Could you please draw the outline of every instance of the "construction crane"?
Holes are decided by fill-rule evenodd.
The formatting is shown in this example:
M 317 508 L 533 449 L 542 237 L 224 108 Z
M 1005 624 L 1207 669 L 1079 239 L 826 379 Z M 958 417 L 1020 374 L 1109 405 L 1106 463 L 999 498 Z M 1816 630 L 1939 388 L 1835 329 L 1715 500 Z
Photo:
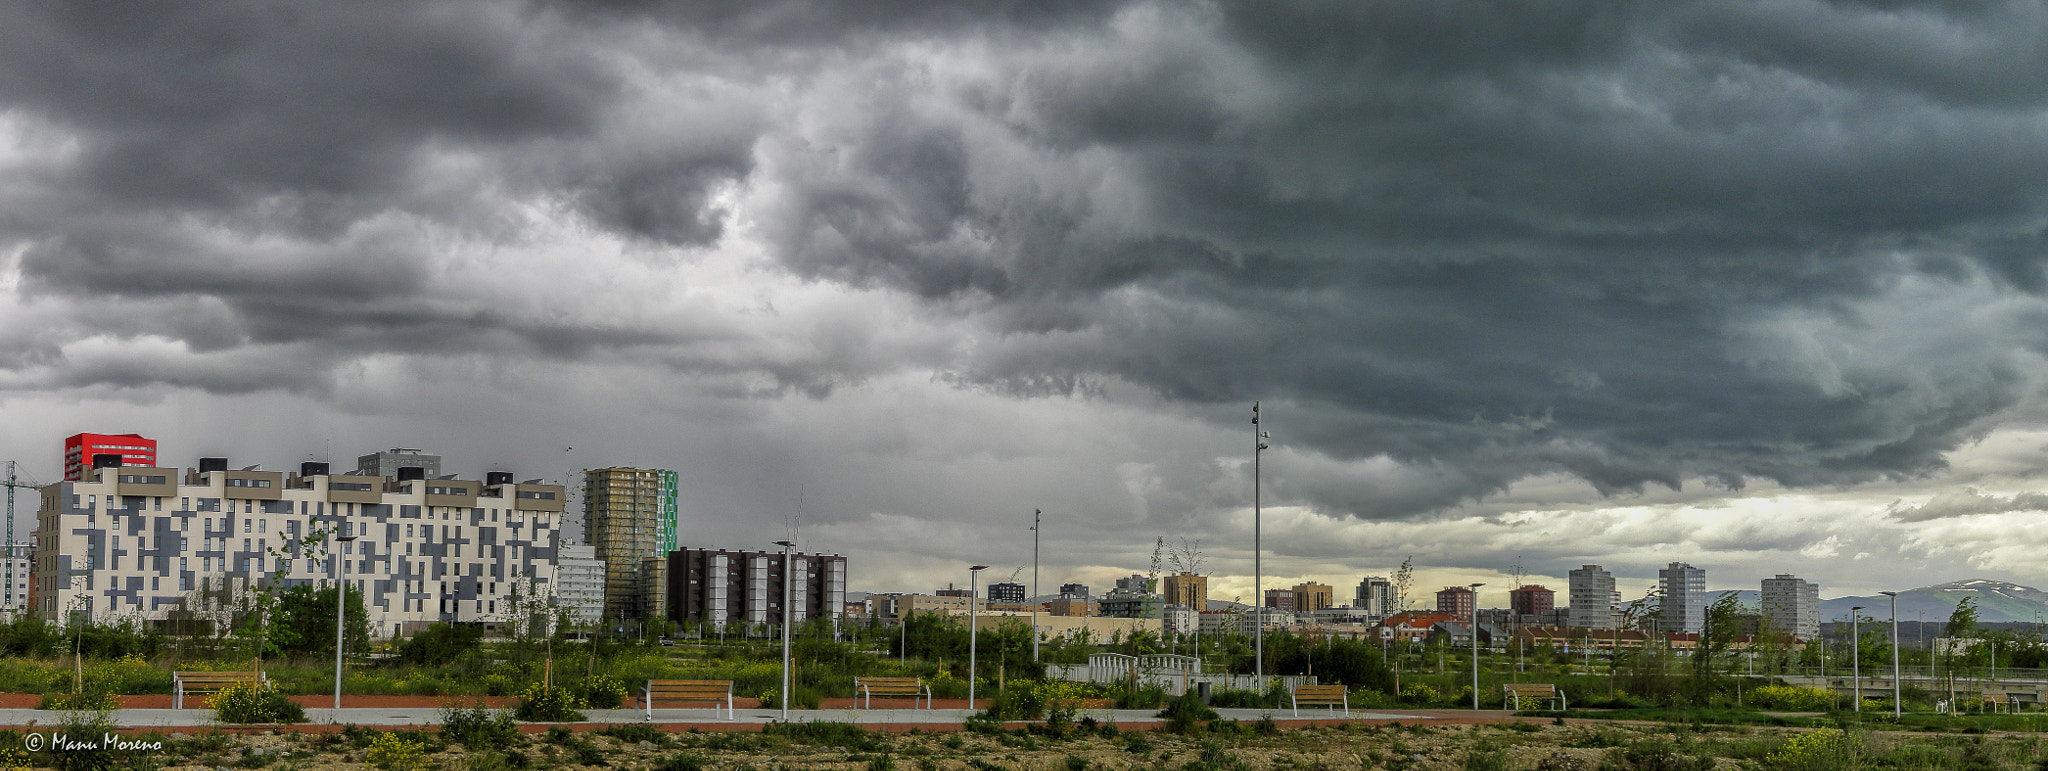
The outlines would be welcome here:
M 14 602 L 16 593 L 13 578 L 15 572 L 13 562 L 16 558 L 15 513 L 16 488 L 38 490 L 42 485 L 32 480 L 21 479 L 17 475 L 17 462 L 10 459 L 7 463 L 7 475 L 0 485 L 5 487 L 6 497 L 5 525 L 6 531 L 4 557 L 0 557 L 0 564 L 5 566 L 5 594 L 0 599 L 0 607 L 10 614 L 15 611 Z

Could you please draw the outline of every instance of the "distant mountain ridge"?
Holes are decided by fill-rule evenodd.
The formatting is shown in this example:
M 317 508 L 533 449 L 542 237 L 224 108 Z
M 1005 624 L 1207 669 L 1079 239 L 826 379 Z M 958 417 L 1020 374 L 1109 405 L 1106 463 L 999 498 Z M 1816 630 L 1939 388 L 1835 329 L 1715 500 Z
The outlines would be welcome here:
M 1965 579 L 1899 592 L 1898 612 L 1900 621 L 1945 622 L 1958 604 L 1966 597 L 1976 597 L 1980 622 L 1991 623 L 2023 622 L 2038 623 L 2048 620 L 2048 591 L 2004 581 L 1985 579 Z M 1847 620 L 1852 607 L 1863 606 L 1862 616 L 1888 621 L 1891 611 L 1891 598 L 1883 595 L 1824 598 L 1820 603 L 1820 617 L 1823 622 Z M 1740 602 L 1753 608 L 1760 606 L 1760 589 L 1734 590 Z M 1709 597 L 1717 597 L 1729 590 L 1711 590 Z

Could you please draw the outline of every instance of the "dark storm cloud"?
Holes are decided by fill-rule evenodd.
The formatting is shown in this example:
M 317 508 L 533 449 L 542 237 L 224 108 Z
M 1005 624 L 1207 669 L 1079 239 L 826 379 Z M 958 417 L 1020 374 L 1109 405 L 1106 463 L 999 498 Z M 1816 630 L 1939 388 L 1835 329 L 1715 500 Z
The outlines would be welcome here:
M 2048 494 L 2033 492 L 2019 493 L 2007 498 L 1984 494 L 1975 489 L 1965 489 L 1961 491 L 1939 493 L 1921 506 L 1912 506 L 1896 501 L 1885 510 L 1888 515 L 1905 522 L 1919 522 L 1945 518 L 1975 515 L 2048 510 Z
M 105 324 L 116 335 L 157 325 L 198 355 L 293 345 L 280 387 L 302 388 L 354 356 L 468 350 L 557 360 L 630 349 L 679 372 L 756 373 L 772 385 L 722 380 L 733 394 L 821 396 L 894 367 L 937 370 L 940 381 L 1021 397 L 1106 394 L 1131 383 L 1194 415 L 1234 414 L 1262 398 L 1287 449 L 1332 465 L 1273 481 L 1281 496 L 1360 517 L 1410 516 L 1486 495 L 1534 474 L 1568 473 L 1609 494 L 1697 480 L 1822 485 L 1924 474 L 2036 390 L 2048 207 L 2048 25 L 2035 4 L 1701 3 L 865 3 L 789 2 L 364 5 L 23 6 L 0 18 L 0 102 L 74 140 L 73 156 L 8 194 L 0 221 L 28 287 L 84 304 L 124 297 L 158 308 L 151 317 Z M 523 244 L 518 209 L 552 211 L 650 250 L 627 258 L 678 263 L 735 236 L 797 277 L 912 297 L 954 346 L 803 341 L 794 353 L 709 353 L 746 332 L 648 321 L 659 312 L 594 320 L 519 313 L 522 298 L 452 281 L 435 226 L 486 246 Z M 150 366 L 82 365 L 68 376 L 113 384 L 149 379 Z M 16 346 L 15 360 L 51 365 L 49 348 Z M 618 269 L 609 253 L 589 257 L 589 274 Z M 215 389 L 191 371 L 163 381 Z
M 2036 138 L 2044 122 L 2042 11 L 2022 2 L 1974 10 L 1846 4 L 1627 4 L 1561 9 L 1553 4 L 1304 3 L 1281 6 L 1134 6 L 1106 28 L 1061 30 L 995 53 L 971 75 L 934 74 L 941 96 L 917 78 L 866 80 L 872 112 L 838 116 L 854 139 L 831 176 L 797 181 L 780 230 L 785 260 L 805 274 L 898 286 L 952 308 L 964 303 L 1005 340 L 1044 334 L 1052 344 L 989 345 L 962 376 L 1026 388 L 1053 378 L 1121 377 L 1183 402 L 1220 406 L 1275 399 L 1299 415 L 1286 440 L 1346 460 L 1385 455 L 1415 467 L 1452 469 L 1394 490 L 1336 481 L 1300 496 L 1361 515 L 1400 514 L 1452 505 L 1534 473 L 1565 470 L 1610 493 L 1701 478 L 1736 488 L 1756 476 L 1806 486 L 1922 474 L 2034 389 L 2030 363 L 2044 342 L 2031 313 L 1941 320 L 1923 336 L 1885 309 L 1910 278 L 1942 295 L 2028 291 L 2040 285 L 2048 151 Z M 1028 176 L 1037 185 L 1019 194 L 1004 174 Z

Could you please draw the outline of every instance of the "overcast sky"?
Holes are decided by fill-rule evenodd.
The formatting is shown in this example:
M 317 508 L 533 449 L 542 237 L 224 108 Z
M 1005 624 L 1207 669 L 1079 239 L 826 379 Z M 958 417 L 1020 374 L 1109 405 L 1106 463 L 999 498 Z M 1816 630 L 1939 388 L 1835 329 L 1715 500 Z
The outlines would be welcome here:
M 1418 593 L 1475 580 L 1503 589 L 1517 569 L 1555 588 L 1580 563 L 1606 564 L 1634 594 L 1674 559 L 1706 568 L 1710 587 L 1749 588 L 1780 571 L 1818 580 L 1826 597 L 1979 576 L 2046 585 L 2048 253 L 2048 10 L 2036 2 L 1261 3 L 748 0 L 680 3 L 33 3 L 0 5 L 0 451 L 48 481 L 69 433 L 139 431 L 160 441 L 168 465 L 216 454 L 274 469 L 401 445 L 440 453 L 465 478 L 500 468 L 552 479 L 606 464 L 679 469 L 687 545 L 759 548 L 782 536 L 802 501 L 802 547 L 851 555 L 855 590 L 931 590 L 981 562 L 1030 575 L 1032 510 L 1045 511 L 1041 584 L 1149 572 L 1155 538 L 1199 540 L 1215 597 L 1252 597 L 1252 402 L 1263 401 L 1272 446 L 1261 461 L 1266 586 L 1315 579 L 1350 588 L 1414 555 Z

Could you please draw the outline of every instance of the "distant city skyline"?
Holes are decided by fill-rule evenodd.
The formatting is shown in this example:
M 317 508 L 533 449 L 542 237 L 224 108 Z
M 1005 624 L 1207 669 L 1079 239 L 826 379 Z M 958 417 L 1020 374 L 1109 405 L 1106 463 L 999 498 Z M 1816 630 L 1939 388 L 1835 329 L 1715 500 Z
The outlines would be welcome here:
M 422 447 L 456 470 L 502 468 L 572 486 L 583 468 L 672 469 L 692 527 L 677 542 L 759 550 L 795 534 L 805 550 L 854 555 L 855 585 L 912 590 L 1033 563 L 1032 512 L 1040 509 L 1039 587 L 1146 573 L 1158 537 L 1201 542 L 1212 598 L 1252 597 L 1254 518 L 1260 522 L 1264 589 L 1389 574 L 1412 554 L 1417 592 L 1476 582 L 1562 584 L 1573 567 L 1600 563 L 1635 597 L 1678 560 L 1738 587 L 1784 571 L 1856 595 L 1969 577 L 2048 585 L 2048 299 L 2048 155 L 2039 3 L 1926 5 L 1904 14 L 1882 4 L 1641 4 L 1628 10 L 1422 3 L 774 3 L 369 5 L 291 0 L 255 5 L 194 0 L 80 14 L 66 2 L 0 5 L 0 278 L 0 455 L 44 482 L 61 478 L 60 440 L 81 432 L 148 435 L 166 464 L 217 455 L 274 468 Z M 1253 479 L 1253 402 L 1271 435 Z

